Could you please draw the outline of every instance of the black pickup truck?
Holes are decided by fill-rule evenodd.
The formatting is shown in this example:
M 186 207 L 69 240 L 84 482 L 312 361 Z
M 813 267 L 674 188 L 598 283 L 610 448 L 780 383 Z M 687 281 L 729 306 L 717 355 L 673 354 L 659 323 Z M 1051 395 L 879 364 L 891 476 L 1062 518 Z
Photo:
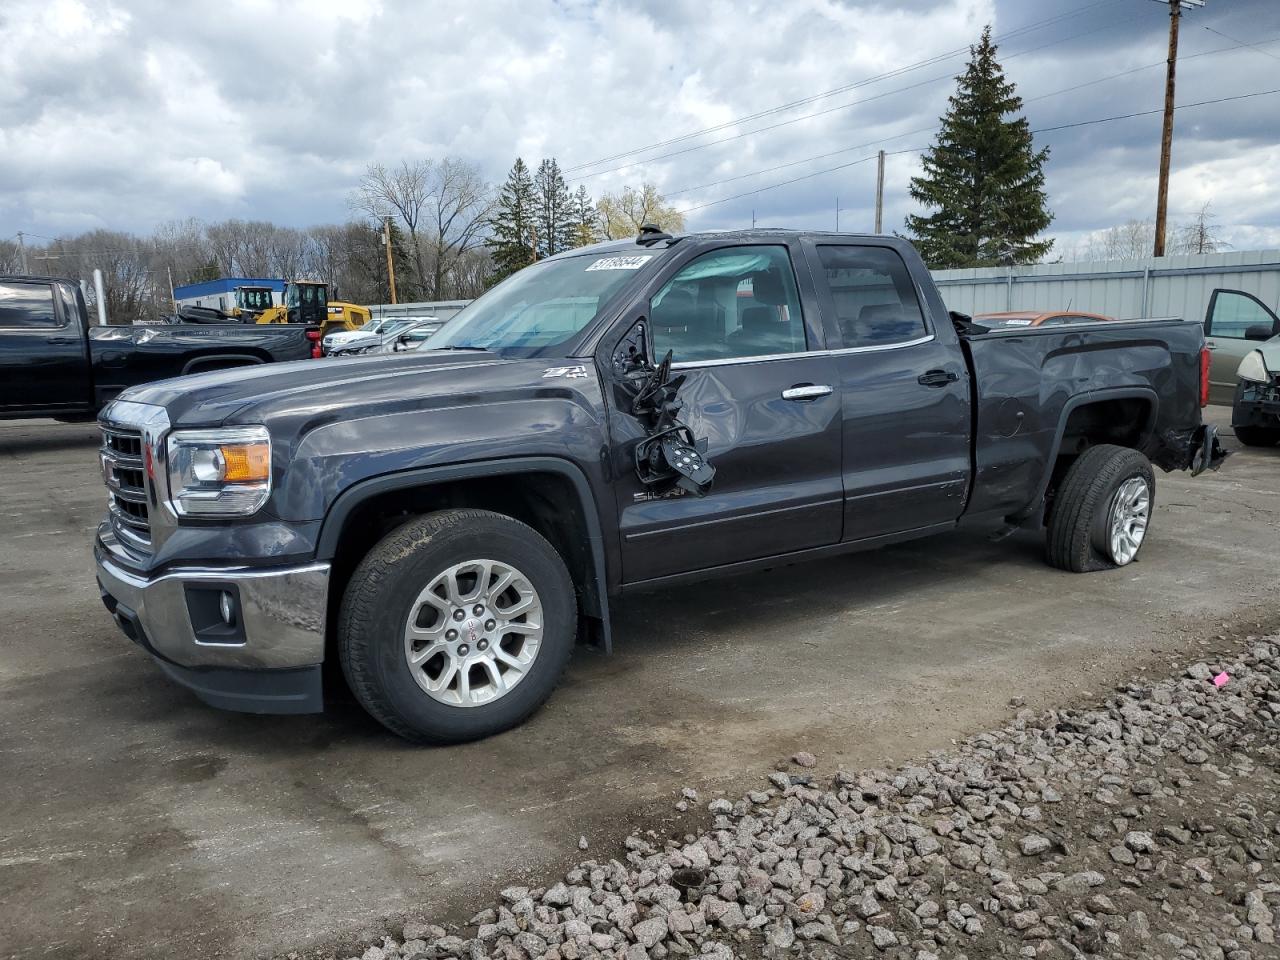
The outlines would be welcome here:
M 1101 570 L 1133 562 L 1153 517 L 1154 464 L 1167 471 L 1216 467 L 1223 457 L 1212 428 L 1201 424 L 1208 358 L 1199 322 L 1148 320 L 989 331 L 947 311 L 912 246 L 887 237 L 769 231 L 673 236 L 648 228 L 637 238 L 569 252 L 525 268 L 471 304 L 416 352 L 198 376 L 129 390 L 100 416 L 110 515 L 96 534 L 97 575 L 105 603 L 119 625 L 173 677 L 216 706 L 265 712 L 309 712 L 322 708 L 321 664 L 337 660 L 359 702 L 394 733 L 427 743 L 467 740 L 508 728 L 537 708 L 553 690 L 577 637 L 609 645 L 609 598 L 622 592 L 758 569 L 940 533 L 964 523 L 1044 528 L 1049 563 L 1068 571 Z
M 92 418 L 104 405 L 129 386 L 188 373 L 312 357 L 319 332 L 296 326 L 218 326 L 206 324 L 149 326 L 92 326 L 80 288 L 71 281 L 34 277 L 0 276 L 0 419 L 47 417 L 72 420 Z

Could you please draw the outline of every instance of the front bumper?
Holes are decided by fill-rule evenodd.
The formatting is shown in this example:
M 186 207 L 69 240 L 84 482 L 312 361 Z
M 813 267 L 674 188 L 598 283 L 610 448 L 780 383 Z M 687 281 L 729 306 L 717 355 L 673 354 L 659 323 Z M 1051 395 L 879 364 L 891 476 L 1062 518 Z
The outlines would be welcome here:
M 101 531 L 94 550 L 98 583 L 104 604 L 124 633 L 152 654 L 165 672 L 214 706 L 251 712 L 302 713 L 322 710 L 320 675 L 324 656 L 329 564 L 319 563 L 283 568 L 184 568 L 149 577 L 130 571 L 112 558 L 109 529 Z M 235 600 L 234 630 L 206 616 L 224 591 Z
M 1233 404 L 1232 417 L 1232 426 L 1273 428 L 1280 427 L 1280 377 L 1269 383 L 1261 383 L 1243 380 L 1238 383 Z

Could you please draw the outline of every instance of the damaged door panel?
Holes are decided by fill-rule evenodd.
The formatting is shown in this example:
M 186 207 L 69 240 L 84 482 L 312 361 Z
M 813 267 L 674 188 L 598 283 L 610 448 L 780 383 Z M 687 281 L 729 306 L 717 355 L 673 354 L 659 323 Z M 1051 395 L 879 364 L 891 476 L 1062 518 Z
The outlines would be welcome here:
M 643 581 L 724 563 L 726 557 L 753 559 L 837 543 L 840 537 L 843 493 L 840 471 L 841 414 L 835 362 L 826 351 L 810 350 L 802 306 L 786 245 L 714 251 L 694 258 L 650 299 L 646 333 L 628 332 L 614 354 L 615 391 L 610 415 L 624 578 Z M 635 353 L 665 357 L 651 372 L 637 374 Z

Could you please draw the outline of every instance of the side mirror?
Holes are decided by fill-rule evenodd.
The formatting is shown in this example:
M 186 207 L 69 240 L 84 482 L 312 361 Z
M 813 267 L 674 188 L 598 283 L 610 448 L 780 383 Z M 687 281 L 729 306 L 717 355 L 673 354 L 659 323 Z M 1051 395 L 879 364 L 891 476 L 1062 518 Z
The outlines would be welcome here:
M 1253 341 L 1265 341 L 1270 339 L 1274 334 L 1272 328 L 1262 324 L 1248 326 L 1244 333 L 1244 338 Z
M 636 318 L 626 334 L 619 342 L 613 353 L 612 365 L 616 374 L 623 377 L 653 368 L 655 355 L 650 324 L 646 316 L 642 315 Z
M 402 334 L 397 337 L 393 345 L 393 351 L 401 351 L 407 349 L 409 342 L 408 334 Z

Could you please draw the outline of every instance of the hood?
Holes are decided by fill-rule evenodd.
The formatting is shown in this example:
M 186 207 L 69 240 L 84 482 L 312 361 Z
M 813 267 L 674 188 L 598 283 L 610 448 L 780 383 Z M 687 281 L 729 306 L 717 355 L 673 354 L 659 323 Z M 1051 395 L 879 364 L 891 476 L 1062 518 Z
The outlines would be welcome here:
M 318 422 L 359 418 L 367 407 L 381 412 L 457 404 L 480 394 L 511 394 L 513 399 L 551 385 L 543 373 L 559 368 L 545 358 L 509 360 L 481 351 L 432 351 L 401 354 L 303 361 L 224 370 L 157 382 L 127 390 L 120 398 L 165 407 L 173 427 L 212 426 L 227 424 L 269 424 L 289 420 L 304 428 L 307 421 Z

